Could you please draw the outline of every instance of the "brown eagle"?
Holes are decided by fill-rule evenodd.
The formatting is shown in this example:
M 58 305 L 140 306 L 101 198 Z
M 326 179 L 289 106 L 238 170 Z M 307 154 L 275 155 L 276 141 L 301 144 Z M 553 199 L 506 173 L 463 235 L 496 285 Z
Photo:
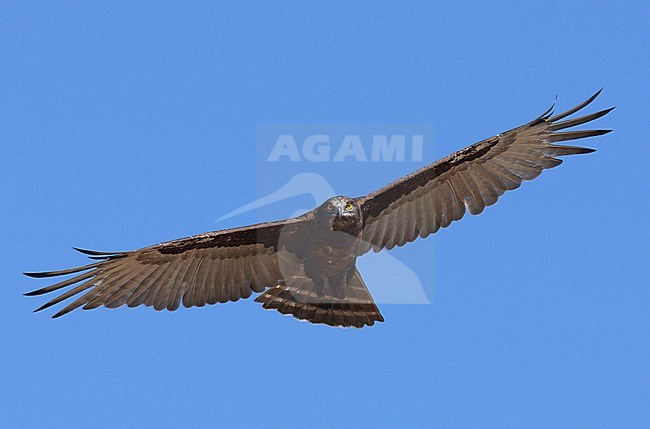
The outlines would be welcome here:
M 534 179 L 545 169 L 555 167 L 562 163 L 560 156 L 591 153 L 593 149 L 555 144 L 561 142 L 606 134 L 612 130 L 585 130 L 559 131 L 590 122 L 610 112 L 611 108 L 572 119 L 563 120 L 588 105 L 599 95 L 599 91 L 583 103 L 563 113 L 553 115 L 552 108 L 531 122 L 467 147 L 365 196 L 355 198 L 340 196 L 332 198 L 313 210 L 295 218 L 212 232 L 175 240 L 128 252 L 105 252 L 77 249 L 97 262 L 80 267 L 57 271 L 24 273 L 31 277 L 41 278 L 75 274 L 71 278 L 26 294 L 32 296 L 68 289 L 36 310 L 40 311 L 74 296 L 80 295 L 52 317 L 59 317 L 77 308 L 153 306 L 156 310 L 177 310 L 181 303 L 186 307 L 235 301 L 261 292 L 256 299 L 263 307 L 315 323 L 358 328 L 384 320 L 356 267 L 356 258 L 371 250 L 391 249 L 428 236 L 462 218 L 467 210 L 475 216 L 492 204 L 506 191 L 518 188 L 523 181 Z

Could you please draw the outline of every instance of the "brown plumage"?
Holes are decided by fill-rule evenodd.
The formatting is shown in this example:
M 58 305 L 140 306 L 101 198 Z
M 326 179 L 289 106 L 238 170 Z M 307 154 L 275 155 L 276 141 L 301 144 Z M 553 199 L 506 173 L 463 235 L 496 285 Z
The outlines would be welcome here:
M 429 235 L 463 217 L 466 211 L 476 215 L 495 202 L 505 191 L 515 189 L 525 180 L 532 180 L 544 170 L 561 164 L 560 156 L 590 153 L 594 149 L 556 144 L 561 142 L 606 134 L 612 130 L 562 130 L 587 123 L 607 114 L 612 108 L 571 119 L 563 120 L 588 105 L 599 95 L 599 91 L 583 103 L 563 113 L 553 116 L 550 110 L 529 123 L 477 143 L 448 156 L 363 197 L 358 198 L 334 197 L 315 209 L 296 218 L 213 232 L 171 241 L 129 252 L 101 252 L 76 249 L 99 261 L 73 269 L 25 274 L 37 278 L 75 274 L 72 278 L 26 294 L 31 297 L 72 287 L 37 309 L 42 310 L 72 297 L 77 298 L 52 316 L 59 317 L 77 308 L 153 306 L 156 310 L 176 310 L 182 304 L 187 307 L 235 301 L 261 292 L 256 300 L 268 308 L 311 322 L 337 326 L 363 327 L 384 320 L 356 267 L 356 257 L 371 250 L 390 249 Z

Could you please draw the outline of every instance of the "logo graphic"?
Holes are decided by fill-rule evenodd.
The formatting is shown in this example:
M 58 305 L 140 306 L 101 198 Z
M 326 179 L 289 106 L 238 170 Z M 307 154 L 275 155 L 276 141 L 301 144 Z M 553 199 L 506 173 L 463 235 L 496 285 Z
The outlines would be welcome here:
M 411 161 L 422 161 L 424 136 L 420 134 L 409 135 L 410 139 L 407 145 L 407 135 L 403 134 L 388 135 L 384 134 L 374 134 L 363 140 L 360 134 L 345 134 L 339 142 L 334 142 L 331 136 L 327 134 L 317 134 L 309 135 L 297 141 L 295 136 L 291 134 L 280 134 L 266 160 L 270 162 L 278 162 L 284 158 L 292 162 L 308 161 L 313 162 L 343 162 L 349 160 L 360 162 L 370 161 L 374 162 L 385 161 L 406 161 L 407 146 Z

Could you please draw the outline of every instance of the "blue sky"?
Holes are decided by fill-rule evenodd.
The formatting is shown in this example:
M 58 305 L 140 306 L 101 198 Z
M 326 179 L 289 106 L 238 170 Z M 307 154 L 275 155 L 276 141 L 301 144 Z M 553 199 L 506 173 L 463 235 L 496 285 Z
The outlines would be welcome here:
M 0 427 L 341 427 L 604 427 L 642 428 L 650 425 L 650 346 L 648 252 L 648 187 L 650 64 L 647 2 L 546 2 L 542 4 L 439 2 L 272 3 L 160 2 L 55 2 L 7 1 L 0 6 L 0 48 L 3 60 L 0 83 L 2 240 Z M 257 198 L 267 177 L 258 162 L 258 128 L 264 124 L 431 124 L 436 138 L 425 147 L 425 162 L 529 120 L 544 111 L 558 93 L 558 109 L 572 107 L 604 85 L 605 90 L 592 108 L 618 107 L 597 124 L 616 131 L 584 143 L 598 152 L 573 159 L 506 196 L 478 217 L 468 217 L 430 238 L 390 253 L 416 273 L 432 305 L 381 305 L 386 323 L 364 330 L 344 330 L 298 323 L 249 301 L 167 313 L 144 308 L 77 312 L 53 321 L 50 312 L 31 314 L 45 300 L 21 295 L 45 284 L 20 275 L 23 271 L 72 267 L 86 261 L 70 247 L 125 250 L 214 229 L 255 222 L 268 214 L 285 217 L 310 204 L 299 197 L 219 222 L 220 216 Z M 423 162 L 384 162 L 371 165 L 347 163 L 323 174 L 337 192 L 360 196 L 420 166 Z

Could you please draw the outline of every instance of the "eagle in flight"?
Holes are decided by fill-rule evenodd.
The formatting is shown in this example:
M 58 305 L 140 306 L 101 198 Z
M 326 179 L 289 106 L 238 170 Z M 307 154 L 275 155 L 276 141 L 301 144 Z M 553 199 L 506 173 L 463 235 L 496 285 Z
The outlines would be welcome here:
M 565 130 L 590 122 L 610 112 L 611 108 L 571 119 L 564 119 L 586 107 L 599 95 L 600 91 L 568 111 L 553 116 L 552 108 L 531 122 L 479 142 L 452 154 L 367 195 L 356 198 L 337 196 L 301 216 L 283 220 L 212 232 L 175 240 L 128 252 L 106 252 L 77 249 L 95 261 L 85 266 L 56 271 L 24 273 L 30 277 L 45 278 L 74 274 L 71 278 L 25 294 L 31 297 L 70 288 L 37 309 L 42 310 L 75 296 L 75 300 L 52 316 L 57 318 L 77 308 L 92 309 L 102 306 L 110 308 L 145 305 L 160 310 L 177 310 L 181 304 L 188 307 L 235 301 L 259 293 L 256 299 L 264 307 L 308 321 L 333 326 L 361 328 L 384 320 L 356 267 L 356 258 L 372 250 L 390 249 L 428 236 L 462 218 L 466 212 L 476 215 L 495 202 L 506 191 L 518 188 L 523 181 L 535 179 L 543 170 L 561 165 L 561 156 L 591 153 L 594 149 L 563 145 L 557 143 L 606 134 L 612 130 Z

